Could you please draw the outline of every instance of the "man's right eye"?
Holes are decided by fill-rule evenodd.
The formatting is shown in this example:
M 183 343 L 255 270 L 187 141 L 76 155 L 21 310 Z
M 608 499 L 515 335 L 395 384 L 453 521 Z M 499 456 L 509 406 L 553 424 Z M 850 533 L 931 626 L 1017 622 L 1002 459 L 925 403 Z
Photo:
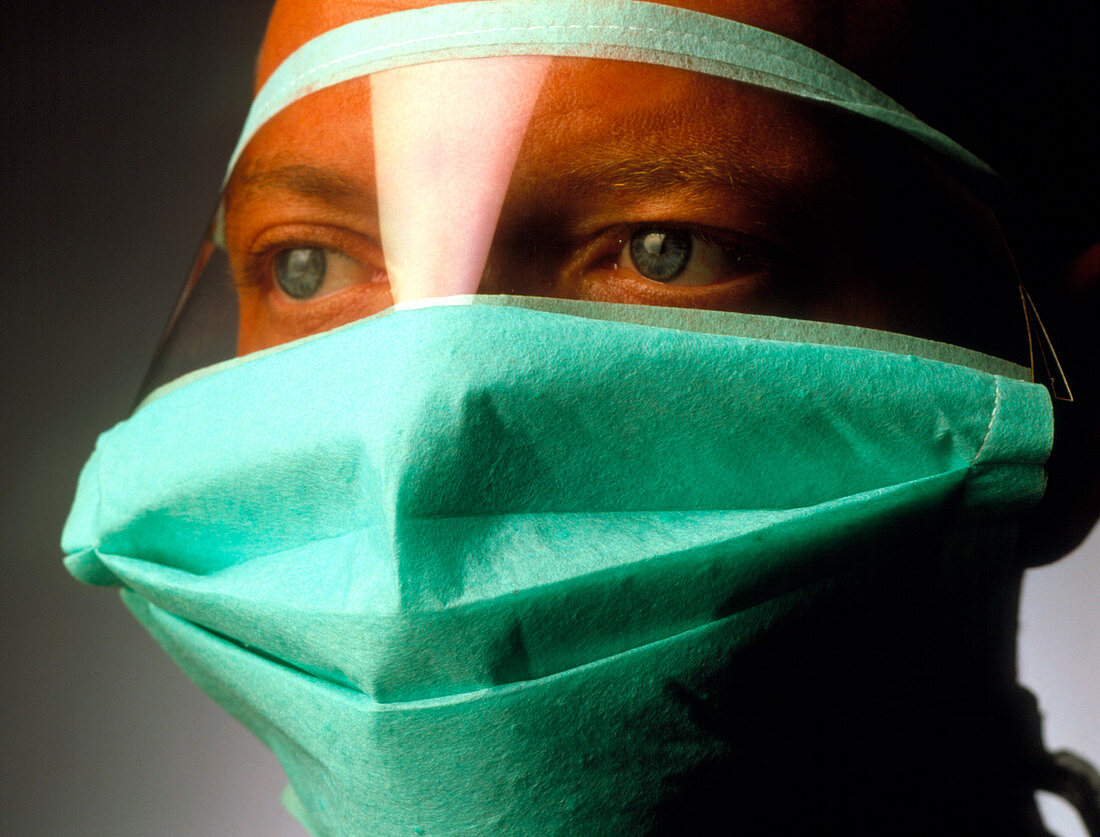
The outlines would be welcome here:
M 371 269 L 355 259 L 338 250 L 315 246 L 296 246 L 278 250 L 270 262 L 271 277 L 280 290 L 293 300 L 303 301 L 328 296 L 352 286 L 367 282 L 377 283 L 386 281 L 384 272 Z
M 275 280 L 281 289 L 290 297 L 301 300 L 314 296 L 323 285 L 328 267 L 325 249 L 314 247 L 302 247 L 280 251 L 276 256 L 273 263 L 273 272 Z

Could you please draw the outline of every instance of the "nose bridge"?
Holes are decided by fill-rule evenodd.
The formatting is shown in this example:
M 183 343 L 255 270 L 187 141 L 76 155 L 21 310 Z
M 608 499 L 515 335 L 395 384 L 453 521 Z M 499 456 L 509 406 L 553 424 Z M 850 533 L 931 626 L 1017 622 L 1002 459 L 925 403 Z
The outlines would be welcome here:
M 370 78 L 381 236 L 394 302 L 477 292 L 517 155 L 550 59 L 545 57 L 522 56 L 450 60 L 389 70 Z

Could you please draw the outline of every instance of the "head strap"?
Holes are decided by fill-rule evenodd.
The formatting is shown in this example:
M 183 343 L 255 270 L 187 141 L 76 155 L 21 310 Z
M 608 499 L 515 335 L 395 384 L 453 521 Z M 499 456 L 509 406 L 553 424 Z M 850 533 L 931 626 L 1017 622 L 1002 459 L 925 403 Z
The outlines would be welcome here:
M 257 130 L 284 107 L 313 92 L 345 81 L 397 67 L 456 58 L 525 55 L 602 58 L 646 63 L 683 69 L 759 86 L 830 105 L 898 129 L 984 179 L 997 176 L 988 165 L 954 141 L 923 122 L 854 73 L 816 51 L 780 35 L 722 17 L 666 5 L 635 0 L 477 0 L 419 8 L 355 21 L 326 32 L 306 43 L 286 58 L 258 92 L 229 165 L 229 173 Z

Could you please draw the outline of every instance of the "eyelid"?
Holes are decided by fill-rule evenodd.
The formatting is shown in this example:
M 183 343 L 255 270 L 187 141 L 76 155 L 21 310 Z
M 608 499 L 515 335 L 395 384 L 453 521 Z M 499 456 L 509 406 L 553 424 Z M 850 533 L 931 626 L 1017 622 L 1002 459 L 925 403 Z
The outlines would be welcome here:
M 750 255 L 764 259 L 778 259 L 784 251 L 781 246 L 770 241 L 738 231 L 694 223 L 656 222 L 652 223 L 633 225 L 631 233 L 651 227 L 662 229 L 666 228 L 680 230 L 688 233 L 705 243 L 728 250 L 742 250 Z
M 279 252 L 296 248 L 315 248 L 350 259 L 358 264 L 365 270 L 385 270 L 381 247 L 371 237 L 347 228 L 328 225 L 294 224 L 283 224 L 260 231 L 241 255 L 240 271 L 234 270 L 234 281 L 238 286 L 255 287 L 265 283 L 272 260 Z
M 676 230 L 686 232 L 703 243 L 745 256 L 759 263 L 762 269 L 768 269 L 777 265 L 783 258 L 786 252 L 784 248 L 773 242 L 740 232 L 692 222 L 654 220 L 627 223 L 605 228 L 593 236 L 587 250 L 591 250 L 592 245 L 598 246 L 602 244 L 608 247 L 613 242 L 620 248 L 626 245 L 634 234 L 643 230 Z M 612 254 L 617 258 L 619 251 Z M 599 259 L 604 260 L 605 255 L 601 255 Z

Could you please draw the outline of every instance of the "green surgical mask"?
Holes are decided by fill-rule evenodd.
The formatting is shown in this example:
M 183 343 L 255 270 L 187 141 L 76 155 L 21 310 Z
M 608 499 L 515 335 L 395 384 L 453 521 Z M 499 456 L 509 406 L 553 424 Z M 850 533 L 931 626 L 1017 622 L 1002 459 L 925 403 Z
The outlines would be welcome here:
M 722 811 L 730 822 L 788 823 L 790 786 L 829 787 L 834 806 L 839 777 L 816 773 L 833 741 L 919 745 L 913 695 L 938 696 L 959 671 L 981 677 L 1002 637 L 1015 517 L 1042 494 L 1052 429 L 1049 395 L 1016 366 L 952 347 L 867 330 L 733 314 L 477 297 L 392 312 L 205 371 L 161 391 L 101 439 L 82 477 L 64 537 L 70 571 L 84 582 L 120 585 L 127 605 L 196 683 L 262 739 L 279 756 L 291 782 L 285 801 L 313 834 L 631 834 L 688 827 L 692 813 Z M 871 759 L 848 790 L 860 800 L 898 763 Z M 819 824 L 844 812 L 814 810 Z

